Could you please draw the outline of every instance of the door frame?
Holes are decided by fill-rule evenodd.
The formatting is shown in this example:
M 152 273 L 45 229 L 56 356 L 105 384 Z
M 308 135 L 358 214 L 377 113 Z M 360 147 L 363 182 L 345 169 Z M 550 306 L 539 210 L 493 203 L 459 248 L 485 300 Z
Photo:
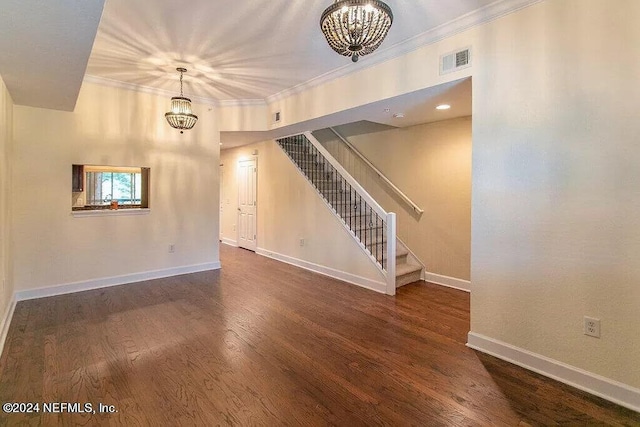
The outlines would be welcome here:
M 244 248 L 253 251 L 257 250 L 257 236 L 258 232 L 257 228 L 258 198 L 258 158 L 255 154 L 249 158 L 242 158 L 237 161 L 237 173 L 238 181 L 237 192 L 236 231 L 236 240 L 238 247 Z M 240 231 L 241 233 L 240 220 L 240 192 L 241 190 L 240 163 L 249 161 L 253 161 L 255 170 L 255 194 L 254 209 L 255 207 L 254 221 L 255 239 L 254 237 L 255 249 L 247 248 L 241 246 Z

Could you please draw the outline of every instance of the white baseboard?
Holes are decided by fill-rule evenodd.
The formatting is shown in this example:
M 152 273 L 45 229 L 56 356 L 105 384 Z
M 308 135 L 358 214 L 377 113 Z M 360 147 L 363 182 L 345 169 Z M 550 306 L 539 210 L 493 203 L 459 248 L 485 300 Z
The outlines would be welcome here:
M 424 280 L 427 282 L 436 284 L 465 291 L 467 292 L 471 292 L 471 286 L 470 281 L 437 274 L 424 271 Z
M 324 266 L 303 260 L 302 260 L 261 248 L 257 248 L 256 253 L 260 255 L 264 256 L 314 272 L 356 285 L 367 289 L 382 293 L 386 293 L 386 283 L 381 281 L 380 282 L 370 279 L 334 269 Z
M 224 244 L 235 247 L 238 247 L 238 244 L 236 240 L 234 240 L 227 238 L 222 238 L 221 241 Z
M 168 277 L 210 270 L 220 269 L 220 261 L 215 262 L 150 271 L 125 275 L 102 278 L 53 286 L 42 288 L 19 291 L 15 293 L 15 299 L 19 301 L 46 297 L 78 292 L 95 289 L 126 284 L 148 280 Z
M 640 390 L 630 386 L 558 361 L 500 341 L 478 334 L 469 332 L 467 346 L 509 362 L 579 389 L 635 411 L 640 412 Z
M 7 337 L 10 325 L 17 302 L 15 297 L 13 297 L 8 306 L 0 323 L 0 355 L 2 354 L 4 347 L 5 342 Z

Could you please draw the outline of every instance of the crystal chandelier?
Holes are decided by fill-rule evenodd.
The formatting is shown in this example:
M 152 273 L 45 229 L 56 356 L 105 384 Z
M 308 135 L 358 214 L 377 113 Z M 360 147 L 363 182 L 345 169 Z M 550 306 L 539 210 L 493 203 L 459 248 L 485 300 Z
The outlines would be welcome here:
M 178 129 L 183 133 L 182 129 L 192 129 L 196 123 L 198 119 L 196 115 L 192 113 L 191 106 L 191 100 L 183 96 L 183 73 L 187 72 L 186 68 L 180 67 L 176 69 L 180 74 L 180 96 L 172 97 L 171 100 L 171 110 L 165 114 L 165 118 L 166 118 L 171 127 Z
M 392 12 L 388 5 L 378 0 L 336 0 L 323 12 L 320 22 L 321 29 L 332 49 L 344 56 L 350 56 L 353 62 L 357 62 L 360 56 L 366 55 L 377 49 L 385 38 L 392 24 L 393 18 Z

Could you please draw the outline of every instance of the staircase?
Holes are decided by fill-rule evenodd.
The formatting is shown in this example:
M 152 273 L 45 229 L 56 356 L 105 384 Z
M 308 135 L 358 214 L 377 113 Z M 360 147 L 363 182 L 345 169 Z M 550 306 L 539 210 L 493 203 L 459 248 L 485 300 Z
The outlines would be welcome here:
M 385 276 L 387 281 L 387 294 L 394 295 L 396 288 L 421 279 L 422 266 L 410 263 L 410 252 L 405 245 L 397 239 L 395 231 L 395 214 L 385 212 L 382 208 L 329 153 L 310 133 L 303 134 L 277 139 L 278 144 L 341 220 L 343 224 Z

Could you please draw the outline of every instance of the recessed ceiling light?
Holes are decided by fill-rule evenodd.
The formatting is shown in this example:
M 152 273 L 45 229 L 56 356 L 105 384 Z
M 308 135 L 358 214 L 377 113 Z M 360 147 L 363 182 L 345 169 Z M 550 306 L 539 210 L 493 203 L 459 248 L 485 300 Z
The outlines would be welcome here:
M 448 104 L 441 104 L 436 107 L 437 110 L 447 110 L 451 108 L 452 107 Z

